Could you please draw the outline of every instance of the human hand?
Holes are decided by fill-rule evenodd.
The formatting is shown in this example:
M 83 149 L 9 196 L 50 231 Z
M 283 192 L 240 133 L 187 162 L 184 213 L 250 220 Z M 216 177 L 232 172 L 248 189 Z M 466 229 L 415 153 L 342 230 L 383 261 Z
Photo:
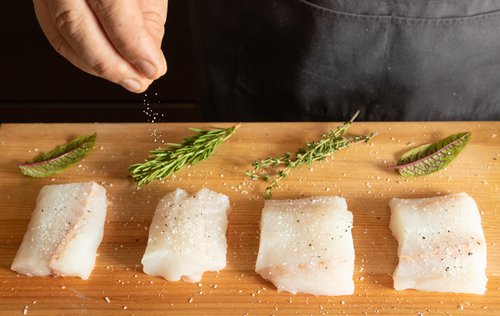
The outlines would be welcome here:
M 166 73 L 166 61 L 161 49 L 161 44 L 164 33 L 164 25 L 166 21 L 168 0 L 33 0 L 36 15 L 43 32 L 57 52 L 67 59 L 73 64 L 86 72 L 118 84 L 135 93 L 143 92 L 156 79 Z

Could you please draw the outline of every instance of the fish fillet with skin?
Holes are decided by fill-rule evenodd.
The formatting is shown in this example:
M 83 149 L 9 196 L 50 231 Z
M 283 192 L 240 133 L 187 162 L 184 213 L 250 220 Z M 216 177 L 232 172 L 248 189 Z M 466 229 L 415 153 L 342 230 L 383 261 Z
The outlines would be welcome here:
M 218 271 L 225 268 L 227 251 L 226 232 L 228 222 L 227 218 L 230 206 L 228 196 L 206 189 L 201 190 L 192 196 L 180 188 L 163 197 L 158 204 L 150 227 L 147 248 L 142 259 L 143 269 L 146 274 L 160 276 L 170 281 L 182 280 L 188 282 L 199 282 L 206 271 Z
M 259 250 L 256 265 L 256 272 L 274 284 L 279 291 L 286 291 L 294 294 L 301 292 L 317 295 L 351 295 L 354 291 L 353 275 L 354 265 L 354 248 L 351 230 L 353 219 L 352 213 L 348 211 L 345 199 L 338 197 L 316 197 L 307 199 L 291 200 L 269 200 L 265 202 L 260 225 L 261 229 Z
M 401 199 L 393 198 L 390 202 L 391 214 L 390 227 L 399 244 L 398 249 L 399 264 L 393 274 L 394 286 L 396 290 L 414 289 L 424 291 L 468 293 L 473 294 L 484 294 L 486 290 L 487 278 L 485 273 L 486 265 L 486 243 L 481 223 L 481 218 L 475 201 L 465 193 L 459 193 L 443 196 L 418 199 Z
M 21 245 L 12 264 L 11 269 L 21 274 L 32 276 L 58 275 L 65 276 L 77 276 L 83 279 L 88 279 L 94 267 L 97 249 L 102 239 L 106 212 L 106 189 L 94 182 L 78 183 L 44 186 L 39 193 L 35 209 L 31 215 L 31 219 Z

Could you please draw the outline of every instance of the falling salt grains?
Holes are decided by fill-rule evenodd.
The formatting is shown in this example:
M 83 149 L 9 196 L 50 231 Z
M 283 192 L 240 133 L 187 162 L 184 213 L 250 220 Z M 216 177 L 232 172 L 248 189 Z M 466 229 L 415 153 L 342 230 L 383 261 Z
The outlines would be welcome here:
M 23 315 L 27 315 L 28 311 L 28 306 L 24 306 L 23 313 Z
M 148 93 L 144 95 L 145 98 L 143 101 L 145 108 L 143 112 L 147 117 L 149 122 L 153 123 L 158 121 L 165 116 L 164 115 L 164 114 L 158 112 L 151 106 L 151 102 L 147 100 L 146 99 L 148 97 Z M 158 96 L 158 93 L 155 93 L 155 96 Z M 161 102 L 156 102 L 159 103 Z
M 111 302 L 110 298 L 106 296 L 105 298 L 104 296 L 104 300 L 109 304 Z
M 149 100 L 147 100 L 149 94 L 145 94 L 144 97 L 143 104 L 146 108 L 142 111 L 145 115 L 148 122 L 153 123 L 160 121 L 164 116 L 164 114 L 158 112 L 154 109 Z M 150 129 L 152 139 L 153 138 L 154 143 L 160 142 L 163 143 L 161 132 L 159 132 L 155 127 L 154 129 Z M 154 96 L 158 97 L 158 93 L 155 93 Z M 159 100 L 157 103 L 160 104 Z
M 188 299 L 188 303 L 191 304 L 193 302 L 193 298 L 192 297 Z

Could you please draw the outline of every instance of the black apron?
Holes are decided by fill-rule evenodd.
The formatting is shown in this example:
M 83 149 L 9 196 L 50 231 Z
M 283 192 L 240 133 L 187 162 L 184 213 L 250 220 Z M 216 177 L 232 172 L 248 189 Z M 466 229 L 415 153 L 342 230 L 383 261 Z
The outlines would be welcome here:
M 190 6 L 197 60 L 197 79 L 200 84 L 200 99 L 205 121 L 342 121 L 351 116 L 358 108 L 361 112 L 359 120 L 411 121 L 434 120 L 500 120 L 500 0 L 199 0 L 191 0 Z

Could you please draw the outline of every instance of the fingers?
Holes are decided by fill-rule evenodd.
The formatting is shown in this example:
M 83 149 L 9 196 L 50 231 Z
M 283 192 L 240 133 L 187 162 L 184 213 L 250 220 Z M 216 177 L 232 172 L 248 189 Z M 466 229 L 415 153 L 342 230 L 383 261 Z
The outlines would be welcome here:
M 166 62 L 161 49 L 161 39 L 166 18 L 166 1 L 153 0 L 147 1 L 127 0 L 123 1 L 111 0 L 86 0 L 97 17 L 111 43 L 126 60 L 149 79 L 156 79 L 166 72 Z M 160 33 L 161 37 L 153 34 Z M 140 6 L 143 5 L 148 8 Z
M 121 85 L 132 92 L 142 92 L 150 85 L 152 81 L 125 59 L 115 47 L 107 35 L 89 6 L 85 1 L 65 0 L 34 0 L 35 8 L 42 29 L 52 45 L 58 52 L 79 68 L 85 71 Z M 138 15 L 143 14 L 138 11 Z
M 34 0 L 34 7 L 37 18 L 44 34 L 51 44 L 55 50 L 69 61 L 74 65 L 84 71 L 90 74 L 97 76 L 97 73 L 81 59 L 79 55 L 74 51 L 65 39 L 64 39 L 55 25 L 52 21 L 49 14 L 47 5 L 45 0 Z
M 157 44 L 160 46 L 164 35 L 165 29 L 165 25 L 167 17 L 168 0 L 139 0 L 140 6 L 141 6 L 144 19 L 145 26 L 148 31 L 153 37 Z

